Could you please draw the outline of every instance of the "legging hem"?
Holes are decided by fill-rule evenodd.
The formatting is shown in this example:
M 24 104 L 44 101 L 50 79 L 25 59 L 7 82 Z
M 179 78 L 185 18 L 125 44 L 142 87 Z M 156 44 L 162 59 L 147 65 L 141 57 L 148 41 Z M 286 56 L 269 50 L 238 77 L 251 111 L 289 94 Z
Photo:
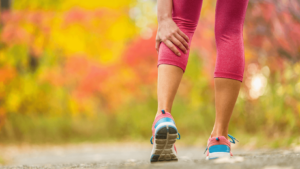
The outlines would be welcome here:
M 159 60 L 157 66 L 157 67 L 162 64 L 173 65 L 178 67 L 182 69 L 184 73 L 185 71 L 186 66 L 183 64 L 181 64 L 175 61 L 171 60 L 167 60 L 163 59 L 165 60 Z
M 241 81 L 242 83 L 243 79 L 243 76 L 237 74 L 224 72 L 215 72 L 214 74 L 214 78 L 225 78 Z

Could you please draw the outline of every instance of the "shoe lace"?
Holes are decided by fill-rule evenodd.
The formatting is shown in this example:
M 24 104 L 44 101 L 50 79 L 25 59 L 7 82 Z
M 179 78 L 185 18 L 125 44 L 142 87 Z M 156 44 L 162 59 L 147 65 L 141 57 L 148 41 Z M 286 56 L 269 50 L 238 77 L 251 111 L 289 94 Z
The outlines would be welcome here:
M 150 143 L 153 144 L 153 135 L 150 139 Z M 177 140 L 180 140 L 181 136 L 178 132 L 178 135 Z
M 231 140 L 230 142 L 234 144 L 237 143 L 235 141 L 239 142 L 237 139 L 229 134 L 228 135 Z M 204 152 L 205 155 L 206 150 L 207 152 L 208 147 L 209 146 L 207 146 Z M 217 136 L 216 140 L 219 141 L 219 139 Z
M 231 143 L 235 144 L 235 141 L 239 142 L 237 139 L 229 134 L 227 135 L 233 140 L 229 142 L 231 142 Z

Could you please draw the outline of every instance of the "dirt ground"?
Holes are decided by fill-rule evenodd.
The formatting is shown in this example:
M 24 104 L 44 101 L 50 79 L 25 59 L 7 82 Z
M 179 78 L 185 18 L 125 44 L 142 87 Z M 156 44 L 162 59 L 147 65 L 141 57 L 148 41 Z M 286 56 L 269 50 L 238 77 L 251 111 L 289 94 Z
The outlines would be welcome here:
M 253 150 L 237 148 L 233 148 L 234 157 L 229 159 L 221 159 L 206 161 L 203 153 L 205 148 L 201 147 L 178 146 L 178 162 L 160 162 L 152 164 L 149 161 L 150 157 L 151 145 L 135 143 L 123 143 L 101 144 L 87 144 L 50 146 L 45 145 L 41 146 L 32 146 L 28 145 L 14 146 L 0 146 L 0 155 L 3 164 L 0 168 L 5 168 L 9 169 L 16 168 L 20 169 L 39 168 L 112 168 L 162 168 L 166 169 L 185 168 L 199 168 L 203 169 L 207 168 L 211 169 L 215 168 L 234 169 L 246 169 L 250 168 L 273 169 L 300 169 L 300 148 L 286 149 L 259 149 Z

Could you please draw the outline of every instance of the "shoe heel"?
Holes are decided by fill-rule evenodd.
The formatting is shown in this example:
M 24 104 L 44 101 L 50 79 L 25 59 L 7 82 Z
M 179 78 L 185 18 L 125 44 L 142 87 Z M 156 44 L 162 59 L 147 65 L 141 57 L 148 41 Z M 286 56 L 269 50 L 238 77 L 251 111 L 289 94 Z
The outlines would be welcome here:
M 176 141 L 178 132 L 175 126 L 172 126 L 168 124 L 164 125 L 161 125 L 156 131 L 154 142 L 154 150 L 152 156 L 151 154 L 150 162 L 167 161 L 178 161 L 176 154 L 173 150 L 172 150 Z
M 210 160 L 215 159 L 222 157 L 229 157 L 229 159 L 231 155 L 230 154 L 230 148 L 226 145 L 216 145 L 209 147 L 209 156 L 207 156 L 206 160 Z

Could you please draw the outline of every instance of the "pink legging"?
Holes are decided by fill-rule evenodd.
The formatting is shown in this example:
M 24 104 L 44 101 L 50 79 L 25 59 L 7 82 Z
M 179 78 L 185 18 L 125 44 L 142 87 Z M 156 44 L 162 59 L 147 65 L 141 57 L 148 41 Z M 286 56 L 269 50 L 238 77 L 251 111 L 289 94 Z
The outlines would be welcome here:
M 217 50 L 217 57 L 214 77 L 234 79 L 241 81 L 243 80 L 244 66 L 244 56 L 243 33 L 243 26 L 248 0 L 218 0 L 216 5 L 215 26 L 215 35 Z M 201 12 L 202 0 L 173 0 L 173 9 L 172 18 L 179 28 L 182 31 L 189 37 L 190 43 L 199 20 L 200 12 Z M 163 64 L 174 65 L 180 67 L 184 72 L 188 61 L 189 51 L 185 55 L 178 47 L 177 49 L 181 52 L 181 56 L 176 55 L 163 43 L 161 43 L 159 48 L 158 61 L 158 65 Z

